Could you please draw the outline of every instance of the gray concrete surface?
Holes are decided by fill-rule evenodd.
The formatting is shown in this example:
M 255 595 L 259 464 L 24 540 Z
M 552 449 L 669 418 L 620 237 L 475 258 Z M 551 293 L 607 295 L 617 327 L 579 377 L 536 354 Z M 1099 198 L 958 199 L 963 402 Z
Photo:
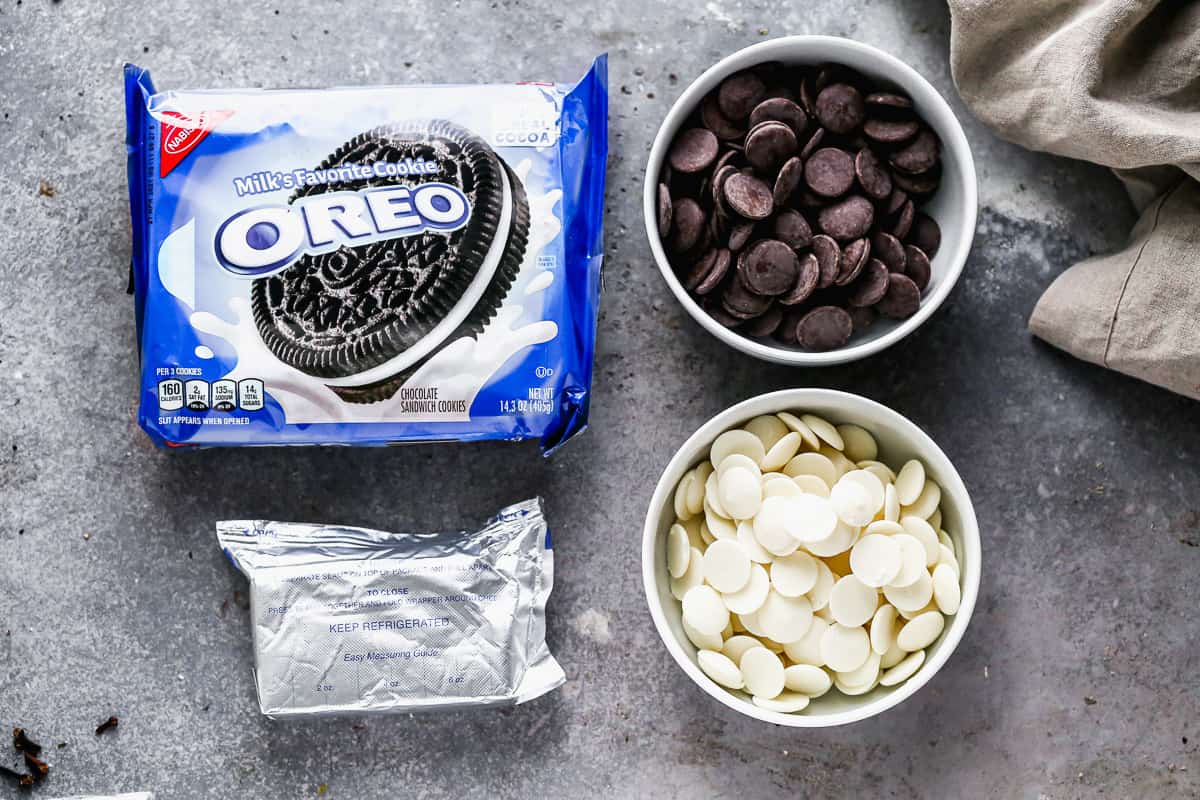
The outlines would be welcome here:
M 1195 404 L 1064 356 L 1030 338 L 1024 324 L 1038 294 L 1067 263 L 1120 242 L 1133 216 L 1115 181 L 1101 168 L 1025 153 L 990 136 L 960 106 L 948 75 L 949 17 L 937 0 L 688 3 L 416 2 L 170 3 L 0 0 L 0 652 L 0 725 L 23 725 L 51 744 L 52 778 L 35 796 L 148 789 L 170 798 L 419 797 L 1194 797 L 1200 793 L 1197 588 L 1200 419 Z M 152 67 L 162 88 L 574 77 L 603 50 L 611 53 L 612 103 L 606 279 L 591 429 L 549 461 L 528 446 L 447 446 L 404 449 L 156 452 L 134 424 L 135 366 L 132 306 L 124 291 L 129 250 L 119 65 L 129 58 Z M 845 388 L 883 401 L 924 425 L 957 464 L 976 499 L 986 554 L 981 600 L 962 646 L 929 687 L 885 716 L 838 730 L 791 731 L 744 719 L 704 697 L 674 666 L 655 634 L 642 597 L 637 546 L 644 507 L 667 456 L 707 416 L 754 393 L 800 384 Z M 847 35 L 888 48 L 927 75 L 962 113 L 981 173 L 981 215 L 973 256 L 948 305 L 917 334 L 890 351 L 846 368 L 801 372 L 749 361 L 707 336 L 674 303 L 648 256 L 638 202 L 642 165 L 658 122 L 686 82 L 719 56 L 769 35 L 809 32 Z M 214 547 L 212 521 L 229 516 L 336 521 L 402 529 L 466 523 L 532 493 L 544 494 L 556 531 L 559 582 L 549 610 L 550 642 L 570 677 L 561 691 L 519 708 L 492 713 L 280 723 L 259 716 L 253 695 L 244 584 Z M 113 712 L 123 719 L 117 733 L 97 739 L 91 728 Z

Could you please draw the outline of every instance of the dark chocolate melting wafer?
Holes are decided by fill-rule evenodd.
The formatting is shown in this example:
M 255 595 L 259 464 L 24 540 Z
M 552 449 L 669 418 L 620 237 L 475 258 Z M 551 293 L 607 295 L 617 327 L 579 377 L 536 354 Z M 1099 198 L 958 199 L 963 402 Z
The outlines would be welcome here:
M 815 104 L 815 115 L 822 126 L 833 133 L 842 134 L 849 133 L 863 123 L 864 115 L 864 103 L 861 93 L 854 87 L 844 83 L 836 83 L 823 88 L 818 95 Z
M 917 287 L 919 291 L 923 292 L 930 282 L 931 276 L 931 265 L 928 257 L 921 249 L 912 245 L 907 245 L 905 249 L 907 260 L 905 275 L 911 279 Z
M 711 192 L 713 203 L 715 208 L 719 208 L 723 206 L 724 199 L 723 195 L 724 189 L 724 181 L 739 171 L 731 165 L 726 165 L 715 171 L 711 183 Z
M 895 273 L 889 273 L 889 282 L 887 290 L 884 296 L 874 307 L 883 315 L 894 319 L 904 319 L 912 315 L 918 310 L 920 303 L 920 291 L 914 282 L 907 276 Z
M 731 329 L 737 328 L 743 324 L 744 320 L 731 314 L 719 304 L 710 304 L 705 307 L 706 313 L 724 327 Z
M 873 308 L 867 307 L 852 307 L 847 310 L 851 318 L 854 333 L 859 333 L 867 329 L 875 320 L 877 313 Z
M 729 120 L 736 121 L 746 119 L 752 110 L 763 98 L 766 88 L 761 78 L 752 71 L 746 70 L 726 78 L 718 88 L 718 103 L 720 110 Z
M 941 176 L 940 170 L 936 166 L 923 173 L 916 175 L 909 175 L 899 170 L 893 173 L 894 184 L 912 195 L 919 196 L 931 195 L 940 186 Z
M 937 138 L 929 129 L 923 129 L 918 133 L 913 141 L 900 150 L 892 154 L 889 162 L 897 169 L 912 175 L 920 174 L 932 168 L 938 162 L 940 147 Z
M 876 155 L 867 147 L 860 149 L 855 158 L 855 172 L 859 184 L 867 195 L 876 200 L 882 200 L 889 197 L 893 188 L 891 175 L 884 167 Z
M 903 273 L 907 262 L 904 246 L 895 236 L 884 231 L 877 231 L 872 238 L 872 254 L 881 261 L 890 272 Z
M 940 248 L 941 238 L 941 232 L 938 223 L 924 212 L 916 213 L 909 235 L 914 245 L 922 250 L 932 260 Z
M 728 235 L 732 226 L 732 215 L 724 208 L 722 204 L 718 203 L 713 206 L 708 225 L 712 242 L 719 243 L 723 243 L 727 241 Z
M 783 242 L 796 251 L 809 247 L 812 239 L 812 230 L 808 222 L 800 212 L 794 209 L 784 209 L 777 214 L 773 221 L 773 231 L 775 238 Z
M 811 155 L 804 164 L 804 174 L 806 183 L 813 192 L 823 197 L 830 198 L 841 196 L 851 187 L 855 178 L 854 158 L 845 151 L 837 148 L 827 147 L 818 150 Z
M 772 189 L 759 178 L 742 172 L 729 177 L 724 184 L 724 197 L 731 209 L 746 219 L 759 220 L 769 217 L 774 207 Z
M 727 166 L 737 168 L 741 166 L 739 162 L 743 160 L 744 156 L 741 150 L 734 149 L 730 143 L 726 143 L 727 150 L 718 158 L 713 167 L 714 174 Z
M 906 238 L 911 227 L 914 217 L 914 202 L 909 198 L 904 204 L 894 218 L 891 226 L 891 232 L 897 239 L 902 239 Z
M 771 297 L 757 294 L 747 287 L 741 279 L 742 271 L 739 267 L 734 273 L 733 279 L 728 282 L 721 296 L 721 305 L 733 315 L 745 320 L 755 317 L 765 312 L 774 301 Z M 746 257 L 744 252 L 739 258 L 739 263 Z
M 684 253 L 693 249 L 700 239 L 706 222 L 705 213 L 697 201 L 691 198 L 682 198 L 674 205 L 673 230 L 670 242 L 671 250 L 676 253 Z
M 747 335 L 757 338 L 764 338 L 769 336 L 777 330 L 783 318 L 783 310 L 773 306 L 761 315 L 745 323 L 745 331 Z
M 818 216 L 818 225 L 823 232 L 841 241 L 845 241 L 862 237 L 869 231 L 874 220 L 874 208 L 867 199 L 855 194 L 837 203 L 822 209 Z
M 808 299 L 817 288 L 820 275 L 820 268 L 816 256 L 810 252 L 803 255 L 799 260 L 798 276 L 795 286 L 786 294 L 778 298 L 777 302 L 785 306 L 793 306 L 798 305 Z
M 809 350 L 816 351 L 828 351 L 843 346 L 849 339 L 853 331 L 853 324 L 849 314 L 843 309 L 836 306 L 829 305 L 816 308 L 808 312 L 800 321 L 797 328 L 797 335 L 800 345 Z
M 894 187 L 892 192 L 888 199 L 886 204 L 885 213 L 890 216 L 897 213 L 908 199 L 907 193 L 898 187 Z
M 714 250 L 714 260 L 705 277 L 695 290 L 696 295 L 706 295 L 721 284 L 728 272 L 732 262 L 732 256 L 729 250 L 724 248 Z
M 781 122 L 788 125 L 797 137 L 804 133 L 808 125 L 808 117 L 804 110 L 792 100 L 777 96 L 765 99 L 756 106 L 749 116 L 749 124 L 752 128 L 763 121 L 772 120 Z
M 781 241 L 770 239 L 760 239 L 752 245 L 738 258 L 738 274 L 745 286 L 757 295 L 774 296 L 786 293 L 795 286 L 799 269 L 799 262 L 793 249 Z
M 729 249 L 736 252 L 742 250 L 749 241 L 755 229 L 754 223 L 750 222 L 743 222 L 745 223 L 735 224 L 731 230 L 728 242 Z
M 821 145 L 826 135 L 824 128 L 817 128 L 817 130 L 811 135 L 799 154 L 802 159 L 807 160 Z
M 710 93 L 701 103 L 700 117 L 702 124 L 719 138 L 723 140 L 729 140 L 740 139 L 746 132 L 745 128 L 728 119 L 720 110 L 716 93 Z
M 746 137 L 745 150 L 746 159 L 762 174 L 773 174 L 786 161 L 796 153 L 798 146 L 795 132 L 786 124 L 772 119 L 759 124 L 750 130 Z
M 819 275 L 818 288 L 826 288 L 832 285 L 838 274 L 841 254 L 840 247 L 833 238 L 823 234 L 819 234 L 812 237 L 811 249 L 819 264 Z
M 669 189 L 666 183 L 660 183 L 657 192 L 657 228 L 660 239 L 665 239 L 670 231 L 673 213 L 673 207 Z
M 780 342 L 789 346 L 795 346 L 799 345 L 797 334 L 797 327 L 807 310 L 806 306 L 798 306 L 784 309 L 781 323 L 775 334 L 775 338 Z
M 712 164 L 716 160 L 719 149 L 719 143 L 715 133 L 705 128 L 690 128 L 677 135 L 668 152 L 668 161 L 674 170 L 687 174 L 699 172 Z
M 853 307 L 867 307 L 875 305 L 883 298 L 887 291 L 889 284 L 889 271 L 882 261 L 876 258 L 870 258 L 858 279 L 854 283 L 850 294 L 847 299 L 848 304 Z
M 866 95 L 865 102 L 868 106 L 872 106 L 893 109 L 908 109 L 912 108 L 912 102 L 908 97 L 892 92 L 877 92 Z
M 859 238 L 849 243 L 842 251 L 839 262 L 839 272 L 834 282 L 836 286 L 846 286 L 855 280 L 859 275 L 867 262 L 870 255 L 870 242 L 865 238 Z
M 870 119 L 865 122 L 863 128 L 864 135 L 868 138 L 884 144 L 897 144 L 907 141 L 915 136 L 919 129 L 919 124 L 914 120 L 898 120 Z
M 684 286 L 688 291 L 695 292 L 711 271 L 714 264 L 718 251 L 715 249 L 710 249 L 703 255 L 693 263 L 692 267 L 688 271 L 684 281 Z
M 783 207 L 794 193 L 803 179 L 803 162 L 797 155 L 786 161 L 779 170 L 773 189 L 773 201 L 777 207 Z

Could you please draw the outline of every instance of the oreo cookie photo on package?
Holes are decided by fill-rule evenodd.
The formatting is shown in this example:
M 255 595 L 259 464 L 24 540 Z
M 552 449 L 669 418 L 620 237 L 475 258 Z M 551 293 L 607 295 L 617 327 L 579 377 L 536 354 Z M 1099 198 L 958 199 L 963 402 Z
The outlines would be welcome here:
M 410 86 L 318 90 L 156 91 L 146 70 L 128 64 L 125 70 L 128 158 L 133 237 L 133 279 L 141 370 L 139 423 L 159 445 L 385 444 L 415 441 L 537 438 L 549 451 L 586 426 L 600 282 L 607 113 L 606 58 L 600 57 L 577 84 Z

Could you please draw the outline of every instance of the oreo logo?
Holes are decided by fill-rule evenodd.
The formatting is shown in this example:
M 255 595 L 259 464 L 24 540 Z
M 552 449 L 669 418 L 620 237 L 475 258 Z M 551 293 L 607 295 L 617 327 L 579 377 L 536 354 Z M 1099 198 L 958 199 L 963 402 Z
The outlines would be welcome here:
M 465 225 L 470 216 L 470 202 L 458 188 L 444 183 L 431 182 L 414 186 L 388 186 L 361 190 L 323 193 L 304 197 L 289 205 L 262 206 L 243 210 L 228 219 L 218 228 L 214 242 L 217 260 L 228 272 L 245 277 L 260 277 L 281 271 L 303 255 L 331 252 L 343 246 L 360 246 L 371 242 L 416 235 L 428 230 L 453 231 Z

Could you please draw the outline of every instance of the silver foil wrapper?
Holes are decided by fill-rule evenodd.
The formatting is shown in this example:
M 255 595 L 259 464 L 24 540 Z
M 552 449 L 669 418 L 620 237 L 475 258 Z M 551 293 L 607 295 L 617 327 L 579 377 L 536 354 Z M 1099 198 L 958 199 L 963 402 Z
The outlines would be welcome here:
M 262 712 L 272 718 L 376 712 L 415 712 L 517 704 L 537 697 L 561 685 L 566 677 L 545 644 L 545 606 L 553 585 L 553 554 L 540 498 L 507 507 L 478 530 L 431 533 L 392 533 L 360 528 L 253 520 L 217 522 L 217 538 L 226 555 L 249 578 L 257 692 Z

